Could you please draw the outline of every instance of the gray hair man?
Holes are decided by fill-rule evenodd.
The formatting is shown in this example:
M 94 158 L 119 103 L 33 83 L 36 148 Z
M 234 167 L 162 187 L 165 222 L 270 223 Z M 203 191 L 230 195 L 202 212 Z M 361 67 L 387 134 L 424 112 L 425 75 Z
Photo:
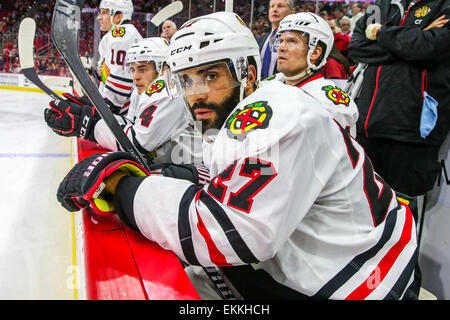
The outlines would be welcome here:
M 277 66 L 277 56 L 276 33 L 280 23 L 283 18 L 292 13 L 295 13 L 295 0 L 270 0 L 268 14 L 271 25 L 271 29 L 270 33 L 264 35 L 257 39 L 261 54 L 262 70 L 261 77 L 264 79 L 277 73 L 276 64 Z
M 170 42 L 170 40 L 175 32 L 177 31 L 177 27 L 175 23 L 171 20 L 167 20 L 163 22 L 162 27 L 161 37 L 166 39 L 166 40 Z

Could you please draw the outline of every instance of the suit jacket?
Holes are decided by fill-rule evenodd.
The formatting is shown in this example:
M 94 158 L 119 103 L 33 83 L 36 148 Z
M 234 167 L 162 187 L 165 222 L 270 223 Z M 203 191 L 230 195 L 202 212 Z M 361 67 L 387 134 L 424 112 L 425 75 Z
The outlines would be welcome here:
M 262 53 L 263 47 L 265 42 L 269 36 L 271 32 L 270 30 L 269 32 L 263 35 L 257 39 L 256 40 L 259 46 L 259 48 L 261 59 L 261 65 L 262 67 L 263 59 L 263 51 Z M 278 73 L 277 67 L 276 63 L 271 73 L 273 75 L 277 73 Z M 263 80 L 262 78 L 261 80 Z

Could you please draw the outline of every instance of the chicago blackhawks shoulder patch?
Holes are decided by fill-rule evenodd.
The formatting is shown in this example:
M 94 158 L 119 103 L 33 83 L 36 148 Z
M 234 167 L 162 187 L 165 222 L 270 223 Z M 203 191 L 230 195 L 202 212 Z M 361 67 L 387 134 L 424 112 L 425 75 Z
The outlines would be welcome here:
M 227 120 L 225 124 L 227 131 L 228 137 L 242 141 L 246 138 L 247 134 L 257 129 L 264 129 L 268 127 L 271 118 L 273 113 L 272 108 L 268 105 L 267 101 L 259 101 L 248 105 L 240 109 L 235 110 Z
M 121 26 L 123 27 L 117 27 L 113 29 L 112 30 L 112 36 L 115 37 L 123 37 L 125 35 L 126 31 L 125 27 Z
M 336 86 L 329 85 L 327 86 L 323 86 L 322 89 L 325 93 L 326 97 L 330 100 L 336 105 L 342 104 L 348 107 L 350 102 L 350 98 L 346 92 Z
M 165 83 L 164 80 L 158 80 L 154 82 L 153 82 L 146 91 L 146 93 L 148 96 L 152 96 L 154 93 L 159 92 L 165 87 Z

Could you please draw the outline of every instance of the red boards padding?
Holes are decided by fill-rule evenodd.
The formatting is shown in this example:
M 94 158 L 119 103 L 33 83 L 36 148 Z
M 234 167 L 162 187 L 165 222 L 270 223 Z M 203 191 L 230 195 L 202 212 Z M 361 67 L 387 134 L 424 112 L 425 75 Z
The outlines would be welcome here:
M 157 244 L 147 239 L 139 233 L 125 226 L 117 216 L 105 217 L 98 215 L 90 209 L 85 209 L 83 213 L 83 232 L 86 285 L 86 298 L 90 300 L 194 300 L 201 299 L 190 281 L 177 257 L 170 251 L 164 250 Z M 78 161 L 94 153 L 109 151 L 101 148 L 96 143 L 78 139 Z

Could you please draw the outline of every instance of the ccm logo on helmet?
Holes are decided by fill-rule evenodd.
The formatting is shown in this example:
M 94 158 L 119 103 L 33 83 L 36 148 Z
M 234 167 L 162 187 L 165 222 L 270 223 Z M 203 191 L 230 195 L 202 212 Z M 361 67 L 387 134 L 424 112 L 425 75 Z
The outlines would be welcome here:
M 171 55 L 175 55 L 174 54 L 183 52 L 187 50 L 190 50 L 192 47 L 192 45 L 188 45 L 190 46 L 186 46 L 175 49 L 171 51 Z

